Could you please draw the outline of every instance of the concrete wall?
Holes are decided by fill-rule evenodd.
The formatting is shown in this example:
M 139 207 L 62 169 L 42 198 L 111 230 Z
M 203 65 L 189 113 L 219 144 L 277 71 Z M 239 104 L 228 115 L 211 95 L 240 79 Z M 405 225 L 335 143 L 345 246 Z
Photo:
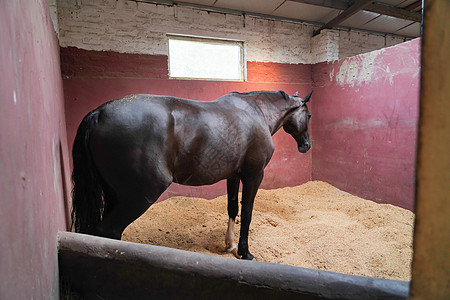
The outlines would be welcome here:
M 367 32 L 351 31 L 347 31 L 341 30 L 337 32 L 339 36 L 337 40 L 338 41 L 339 53 L 338 58 L 341 59 L 348 57 L 354 56 L 360 54 L 369 52 L 387 47 L 389 47 L 411 40 L 410 38 L 404 38 L 393 36 L 388 34 L 384 35 L 380 35 L 372 34 Z
M 111 52 L 88 51 L 75 48 L 61 48 L 61 59 L 67 115 L 67 127 L 70 149 L 79 124 L 86 113 L 107 101 L 130 94 L 139 93 L 171 95 L 186 98 L 208 101 L 213 100 L 232 91 L 273 90 L 283 90 L 292 95 L 297 91 L 304 96 L 311 91 L 310 65 L 296 64 L 264 63 L 252 62 L 247 63 L 247 82 L 188 80 L 176 80 L 168 78 L 167 55 L 146 55 Z M 276 150 L 271 161 L 267 167 L 262 187 L 267 189 L 298 185 L 311 180 L 311 153 L 302 154 L 298 152 L 295 140 L 281 129 L 274 137 L 274 141 Z M 226 193 L 225 181 L 215 185 L 198 187 L 187 187 L 173 184 L 160 199 L 176 195 L 182 195 L 212 198 Z
M 167 50 L 166 33 L 173 33 L 242 40 L 246 42 L 248 61 L 305 64 L 327 61 L 371 51 L 404 42 L 405 38 L 387 34 L 382 35 L 364 32 L 341 30 L 326 30 L 318 37 L 312 38 L 314 26 L 307 23 L 269 20 L 248 16 L 244 17 L 231 14 L 215 13 L 187 7 L 169 6 L 122 0 L 85 0 L 81 1 L 65 0 L 57 0 L 57 13 L 52 14 L 54 18 L 58 17 L 59 38 L 61 47 L 74 47 L 89 50 L 158 55 L 166 55 Z M 328 45 L 327 51 L 323 54 L 323 47 L 317 47 L 317 40 L 321 40 L 321 45 Z
M 382 203 L 389 203 L 412 210 L 414 206 L 415 178 L 415 160 L 418 119 L 420 70 L 420 38 L 407 43 L 329 63 L 313 64 L 312 73 L 314 84 L 314 99 L 312 107 L 313 166 L 312 175 L 313 180 L 323 180 L 353 194 Z
M 244 17 L 228 14 L 210 12 L 184 7 L 157 5 L 139 2 L 119 0 L 92 1 L 86 0 L 81 1 L 81 5 L 77 5 L 77 1 L 67 0 L 59 0 L 58 5 L 60 36 L 60 46 L 65 47 L 71 46 L 89 50 L 102 51 L 106 50 L 123 53 L 132 53 L 158 55 L 167 55 L 167 33 L 183 34 L 242 40 L 246 42 L 248 61 L 291 63 L 309 63 L 310 49 L 310 37 L 314 28 L 311 24 L 272 21 L 250 17 Z M 291 39 L 292 32 L 298 32 L 297 38 Z
M 38 0 L 7 0 L 0 3 L 0 178 L 0 299 L 50 299 L 58 297 L 57 249 L 57 231 L 66 229 L 65 199 L 69 197 L 68 192 L 70 188 L 69 169 L 62 83 L 58 56 L 59 48 L 50 19 L 46 1 Z
M 335 30 L 322 30 L 320 34 L 316 36 L 312 37 L 311 56 L 311 62 L 315 63 L 327 61 L 327 62 L 337 60 L 339 57 L 339 32 Z

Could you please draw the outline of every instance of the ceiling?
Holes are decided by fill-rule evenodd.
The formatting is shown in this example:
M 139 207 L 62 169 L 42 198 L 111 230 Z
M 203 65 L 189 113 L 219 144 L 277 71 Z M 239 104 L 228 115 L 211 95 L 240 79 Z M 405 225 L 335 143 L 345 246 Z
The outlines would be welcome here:
M 314 34 L 318 34 L 324 28 L 347 28 L 413 38 L 421 36 L 421 20 L 422 0 L 384 0 L 380 1 L 360 0 L 257 0 L 184 0 L 180 1 L 160 0 L 135 0 L 140 2 L 144 2 L 194 7 L 206 10 L 237 14 L 245 14 L 267 18 L 309 22 L 319 26 Z

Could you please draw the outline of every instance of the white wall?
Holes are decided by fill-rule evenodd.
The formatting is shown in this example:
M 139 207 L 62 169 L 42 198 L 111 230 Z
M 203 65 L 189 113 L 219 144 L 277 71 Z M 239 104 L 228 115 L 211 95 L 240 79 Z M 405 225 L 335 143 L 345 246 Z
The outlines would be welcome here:
M 383 48 L 392 46 L 412 39 L 403 38 L 390 35 L 380 35 L 370 34 L 366 32 L 350 31 L 339 31 L 339 59 L 357 55 L 363 53 L 365 53 Z
M 311 54 L 311 62 L 314 63 L 326 61 L 333 61 L 339 59 L 339 32 L 334 30 L 323 30 L 319 35 L 312 37 Z
M 89 50 L 107 50 L 125 53 L 167 55 L 167 33 L 174 33 L 241 40 L 246 42 L 247 61 L 290 63 L 314 63 L 322 61 L 329 61 L 378 49 L 403 42 L 402 38 L 350 31 L 333 30 L 312 39 L 313 25 L 299 22 L 269 20 L 248 16 L 244 17 L 231 14 L 208 12 L 194 8 L 160 5 L 124 0 L 57 0 L 58 12 L 51 17 L 58 17 L 59 37 L 60 45 L 64 47 L 71 46 Z

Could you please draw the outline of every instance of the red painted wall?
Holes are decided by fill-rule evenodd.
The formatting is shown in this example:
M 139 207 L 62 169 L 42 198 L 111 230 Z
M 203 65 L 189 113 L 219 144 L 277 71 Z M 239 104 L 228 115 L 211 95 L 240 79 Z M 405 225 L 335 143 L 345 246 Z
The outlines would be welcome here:
M 322 63 L 312 66 L 312 75 L 314 83 L 314 99 L 312 107 L 313 165 L 311 177 L 315 180 L 322 180 L 353 194 L 382 203 L 388 203 L 413 210 L 415 189 L 415 162 L 418 119 L 420 68 L 420 38 L 415 40 L 376 52 L 364 54 L 330 63 Z
M 0 179 L 0 299 L 57 299 L 59 282 L 57 270 L 57 231 L 66 229 L 65 209 L 64 200 L 69 198 L 68 191 L 70 187 L 68 154 L 64 112 L 64 103 L 59 60 L 59 48 L 50 19 L 46 1 L 40 0 L 5 0 L 0 2 Z
M 247 67 L 248 82 L 189 80 L 174 80 L 168 78 L 167 56 L 128 54 L 109 52 L 88 51 L 75 48 L 61 48 L 61 59 L 67 118 L 67 130 L 70 150 L 78 126 L 85 114 L 105 102 L 131 94 L 140 93 L 170 95 L 185 98 L 207 101 L 213 100 L 232 91 L 275 90 L 283 90 L 291 95 L 297 91 L 305 95 L 311 90 L 311 67 L 307 65 L 297 65 L 285 64 L 248 62 Z M 271 162 L 267 167 L 262 187 L 268 189 L 289 186 L 293 186 L 307 182 L 311 179 L 311 153 L 302 154 L 297 151 L 295 140 L 281 129 L 274 137 L 275 152 Z M 160 199 L 176 195 L 197 196 L 207 198 L 212 198 L 226 193 L 226 186 L 224 181 L 211 186 L 189 187 L 174 184 L 162 195 Z

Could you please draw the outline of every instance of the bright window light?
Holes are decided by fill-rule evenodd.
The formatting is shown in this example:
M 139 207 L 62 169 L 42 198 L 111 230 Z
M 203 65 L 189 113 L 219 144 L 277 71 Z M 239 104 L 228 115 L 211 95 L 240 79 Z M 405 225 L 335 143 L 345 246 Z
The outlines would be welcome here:
M 244 66 L 243 43 L 235 41 L 179 36 L 169 36 L 169 73 L 171 78 L 205 79 L 226 80 L 233 80 L 240 81 L 244 80 Z

